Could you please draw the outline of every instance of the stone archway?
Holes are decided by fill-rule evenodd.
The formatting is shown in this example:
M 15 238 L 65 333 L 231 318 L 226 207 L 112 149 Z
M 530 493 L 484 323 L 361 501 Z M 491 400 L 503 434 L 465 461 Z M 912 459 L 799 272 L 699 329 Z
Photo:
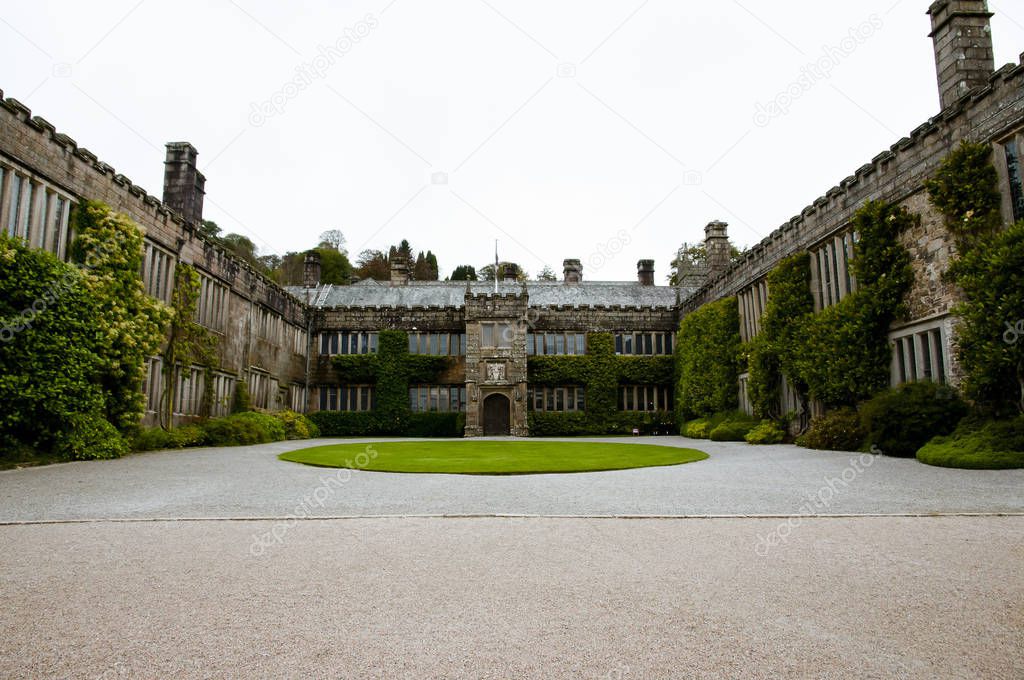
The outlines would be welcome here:
M 511 432 L 510 426 L 511 402 L 504 394 L 491 394 L 483 400 L 483 435 L 488 436 L 509 436 Z

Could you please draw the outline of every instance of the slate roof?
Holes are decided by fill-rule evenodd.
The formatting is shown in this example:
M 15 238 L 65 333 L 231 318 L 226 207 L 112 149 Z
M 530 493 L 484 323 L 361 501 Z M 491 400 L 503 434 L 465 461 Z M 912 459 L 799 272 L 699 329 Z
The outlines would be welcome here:
M 321 286 L 310 291 L 309 300 L 315 307 L 350 307 L 363 308 L 386 307 L 463 307 L 466 290 L 466 282 L 411 282 L 405 285 L 392 286 L 389 282 L 366 280 L 347 286 Z M 637 307 L 674 308 L 679 302 L 676 287 L 660 286 L 644 286 L 635 282 L 585 282 L 574 284 L 529 281 L 525 285 L 531 307 L 575 306 L 582 307 Z M 494 294 L 494 282 L 471 282 L 470 289 L 473 294 Z M 499 283 L 499 294 L 518 294 L 523 292 L 523 283 Z M 289 286 L 288 291 L 302 301 L 307 300 L 307 290 L 300 286 Z M 684 300 L 690 290 L 679 290 L 679 294 Z

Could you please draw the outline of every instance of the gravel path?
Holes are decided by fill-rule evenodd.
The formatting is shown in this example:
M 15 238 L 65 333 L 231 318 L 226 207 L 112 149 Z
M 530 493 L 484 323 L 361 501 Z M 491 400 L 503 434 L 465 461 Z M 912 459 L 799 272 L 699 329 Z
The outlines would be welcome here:
M 449 475 L 409 475 L 323 469 L 278 461 L 277 453 L 331 441 L 287 442 L 249 447 L 202 449 L 141 454 L 114 461 L 78 463 L 0 472 L 0 521 L 20 521 L 115 518 L 235 517 L 429 515 L 461 514 L 592 515 L 752 515 L 995 512 L 1024 512 L 1024 471 L 962 471 L 929 467 L 910 460 L 810 451 L 790 446 L 759 447 L 667 438 L 629 440 L 702 449 L 712 455 L 709 460 L 684 466 L 586 474 L 485 477 Z
M 1024 678 L 1024 517 L 944 518 L 807 518 L 765 557 L 757 554 L 758 537 L 777 530 L 779 520 L 463 519 L 369 519 L 304 521 L 287 528 L 280 543 L 253 557 L 252 537 L 280 525 L 271 521 L 125 522 L 0 527 L 0 676 L 23 678 L 616 678 Z

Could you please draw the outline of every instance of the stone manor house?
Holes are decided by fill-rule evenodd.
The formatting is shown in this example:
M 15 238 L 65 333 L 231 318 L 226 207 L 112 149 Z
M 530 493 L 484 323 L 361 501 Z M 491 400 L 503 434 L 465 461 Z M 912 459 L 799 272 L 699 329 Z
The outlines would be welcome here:
M 528 411 L 586 411 L 585 385 L 544 386 L 528 381 L 528 364 L 535 356 L 587 354 L 589 332 L 612 333 L 616 355 L 672 355 L 679 320 L 692 310 L 723 297 L 738 296 L 742 339 L 756 337 L 768 294 L 765 277 L 780 259 L 803 250 L 812 253 L 812 291 L 819 309 L 832 305 L 857 288 L 848 266 L 857 242 L 849 226 L 853 213 L 868 200 L 881 199 L 900 204 L 923 217 L 918 228 L 902 237 L 912 256 L 915 280 L 908 300 L 912 319 L 891 328 L 893 384 L 924 379 L 956 383 L 958 370 L 952 348 L 954 291 L 941 277 L 952 251 L 941 217 L 930 206 L 922 184 L 962 139 L 994 143 L 1008 221 L 1024 219 L 1021 154 L 1024 149 L 1024 62 L 995 68 L 987 3 L 981 0 L 939 0 L 929 7 L 942 111 L 848 176 L 735 262 L 730 261 L 726 224 L 714 221 L 706 228 L 708 265 L 702 276 L 679 287 L 656 285 L 653 260 L 640 260 L 635 282 L 586 281 L 580 260 L 565 259 L 562 281 L 517 283 L 418 282 L 410 280 L 408 262 L 393 261 L 390 282 L 366 280 L 347 286 L 320 285 L 318 260 L 307 257 L 304 285 L 283 289 L 200 234 L 206 178 L 196 169 L 197 150 L 187 143 L 167 143 L 162 200 L 151 195 L 16 100 L 0 96 L 0 223 L 7 232 L 64 258 L 71 240 L 68 217 L 72 205 L 83 199 L 98 199 L 135 220 L 145 232 L 144 285 L 150 295 L 168 302 L 176 263 L 191 263 L 202 275 L 197 320 L 220 338 L 209 414 L 226 415 L 237 380 L 247 382 L 254 407 L 269 409 L 370 411 L 375 403 L 373 384 L 340 384 L 329 358 L 337 354 L 373 354 L 381 329 L 401 329 L 409 334 L 409 353 L 451 356 L 450 369 L 434 384 L 408 386 L 412 411 L 464 411 L 466 434 L 528 435 Z M 206 370 L 199 366 L 178 366 L 166 374 L 159 357 L 150 359 L 145 389 L 151 425 L 167 374 L 179 383 L 174 411 L 183 420 L 200 414 Z M 672 411 L 671 384 L 621 384 L 618 409 L 639 412 Z M 746 409 L 745 377 L 735 388 Z M 792 411 L 798 406 L 784 388 L 781 397 Z

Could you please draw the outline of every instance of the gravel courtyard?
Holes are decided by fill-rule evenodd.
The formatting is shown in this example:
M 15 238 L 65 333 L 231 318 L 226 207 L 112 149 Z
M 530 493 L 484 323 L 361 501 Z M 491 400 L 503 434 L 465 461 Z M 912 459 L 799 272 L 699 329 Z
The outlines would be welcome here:
M 683 466 L 599 473 L 497 477 L 393 474 L 314 468 L 276 460 L 277 453 L 327 441 L 151 453 L 117 460 L 0 471 L 0 678 L 601 678 L 1024 678 L 1024 471 L 978 472 L 934 469 L 909 460 L 664 438 L 635 441 L 705 449 L 712 458 Z
M 964 471 L 928 467 L 915 461 L 844 453 L 815 452 L 790 446 L 757 447 L 665 437 L 628 440 L 702 449 L 712 456 L 709 460 L 681 466 L 583 474 L 490 477 L 449 475 L 412 475 L 317 468 L 276 460 L 280 452 L 338 440 L 280 443 L 249 447 L 217 448 L 149 453 L 111 461 L 76 463 L 0 472 L 0 522 L 120 518 L 191 518 L 313 516 L 447 515 L 512 514 L 555 516 L 684 515 L 898 514 L 1024 512 L 1024 471 Z

